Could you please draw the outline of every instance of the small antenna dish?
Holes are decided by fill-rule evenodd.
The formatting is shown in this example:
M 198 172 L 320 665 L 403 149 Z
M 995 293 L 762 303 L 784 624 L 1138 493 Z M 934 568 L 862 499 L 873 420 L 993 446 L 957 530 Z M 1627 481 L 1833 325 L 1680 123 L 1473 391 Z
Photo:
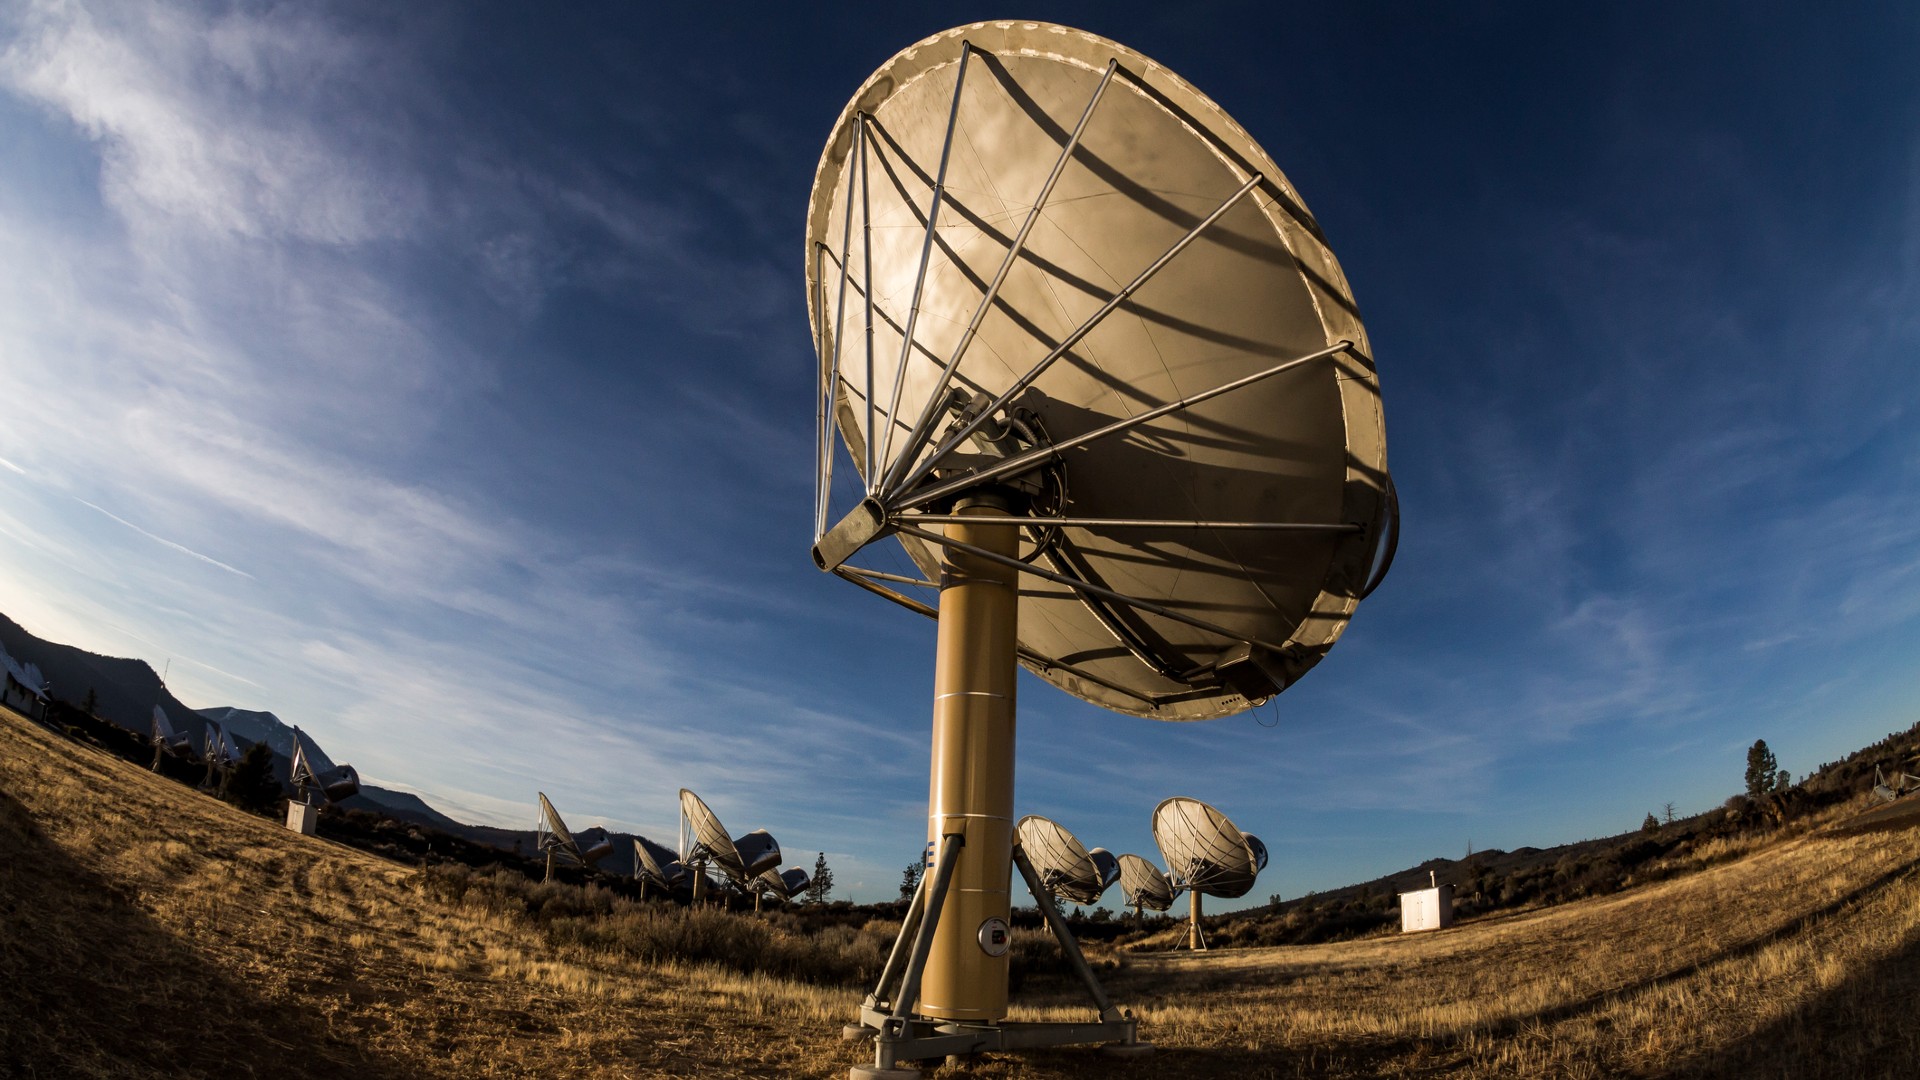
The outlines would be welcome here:
M 152 770 L 159 770 L 163 757 L 169 756 L 189 760 L 197 757 L 192 737 L 175 729 L 161 705 L 154 705 L 151 718 L 151 741 L 156 752 L 151 766 Z
M 204 788 L 212 788 L 220 774 L 231 768 L 235 759 L 235 749 L 221 725 L 210 719 L 206 719 L 201 754 L 207 768 L 200 786 Z
M 612 843 L 604 840 L 587 848 L 567 828 L 557 811 L 544 793 L 538 793 L 540 816 L 536 831 L 536 847 L 546 854 L 546 880 L 552 880 L 557 858 L 565 857 L 583 868 L 591 869 L 594 864 L 611 853 Z
M 1197 950 L 1207 948 L 1201 921 L 1201 894 L 1224 898 L 1245 896 L 1268 861 L 1267 847 L 1256 837 L 1244 833 L 1214 807 L 1191 798 L 1177 797 L 1165 800 L 1153 811 L 1152 832 L 1169 869 L 1168 876 L 1175 889 L 1188 890 L 1190 898 L 1189 947 Z
M 1146 858 L 1135 854 L 1124 854 L 1118 857 L 1120 881 L 1127 906 L 1134 908 L 1137 918 L 1143 909 L 1163 913 L 1170 909 L 1175 897 L 1175 890 L 1167 875 Z
M 682 862 L 696 870 L 694 885 L 696 902 L 701 898 L 706 871 L 710 868 L 718 871 L 739 890 L 747 892 L 753 879 L 776 867 L 781 860 L 780 848 L 772 836 L 763 830 L 756 830 L 732 839 L 713 811 L 691 790 L 683 788 L 680 792 L 683 827 Z
M 755 897 L 755 909 L 759 911 L 761 898 L 771 898 L 778 901 L 787 901 L 804 892 L 811 884 L 811 875 L 804 869 L 797 866 L 780 872 L 777 868 L 769 869 L 754 878 L 749 886 Z
M 1894 779 L 1889 780 L 1880 766 L 1875 765 L 1875 784 L 1872 790 L 1873 799 L 1884 802 L 1891 802 L 1915 790 L 1920 790 L 1920 777 L 1903 771 L 1896 771 Z
M 634 863 L 635 877 L 641 884 L 643 899 L 649 886 L 671 893 L 688 886 L 689 873 L 674 851 L 645 837 L 636 835 L 634 839 L 635 855 Z
M 1093 905 L 1120 876 L 1118 860 L 1103 848 L 1086 849 L 1069 830 L 1042 816 L 1028 815 L 1016 824 L 1016 842 L 1025 852 L 1048 891 L 1061 898 L 1079 905 Z
M 321 749 L 316 742 L 296 725 L 293 731 L 296 746 L 288 781 L 298 789 L 302 802 L 310 802 L 313 792 L 330 802 L 337 802 L 356 794 L 360 788 L 360 780 L 352 765 L 336 765 Z

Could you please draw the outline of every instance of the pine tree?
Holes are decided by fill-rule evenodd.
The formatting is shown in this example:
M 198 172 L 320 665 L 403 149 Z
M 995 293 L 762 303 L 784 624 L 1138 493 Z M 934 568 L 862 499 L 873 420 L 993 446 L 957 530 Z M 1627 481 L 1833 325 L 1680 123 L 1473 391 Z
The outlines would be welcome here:
M 1763 739 L 1756 741 L 1748 751 L 1745 778 L 1746 793 L 1749 797 L 1758 798 L 1768 793 L 1773 788 L 1778 768 L 1778 761 Z
M 1784 769 L 1777 772 L 1774 782 L 1773 790 L 1777 792 L 1785 792 L 1791 785 L 1791 775 L 1789 771 Z
M 901 900 L 910 901 L 918 889 L 922 872 L 922 864 L 917 860 L 908 864 L 904 870 L 900 893 Z
M 82 711 L 90 717 L 96 715 L 98 706 L 97 691 L 90 686 L 81 705 Z
M 824 857 L 824 852 L 819 852 L 811 877 L 811 881 L 805 892 L 807 901 L 812 904 L 825 904 L 832 890 L 833 882 L 833 874 Z
M 1657 832 L 1660 827 L 1660 822 L 1653 813 L 1648 813 L 1645 818 L 1641 827 L 1641 831 L 1645 834 L 1652 834 Z
M 219 794 L 221 798 L 243 809 L 260 813 L 270 813 L 283 795 L 281 787 L 272 774 L 272 754 L 266 743 L 262 741 L 249 747 L 221 783 Z

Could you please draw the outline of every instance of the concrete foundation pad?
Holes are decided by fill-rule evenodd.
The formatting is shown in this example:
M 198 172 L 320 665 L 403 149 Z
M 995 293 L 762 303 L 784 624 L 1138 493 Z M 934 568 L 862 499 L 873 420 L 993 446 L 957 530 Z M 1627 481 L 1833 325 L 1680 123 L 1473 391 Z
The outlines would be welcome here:
M 1100 1045 L 1099 1051 L 1103 1056 L 1115 1058 L 1128 1059 L 1149 1056 L 1155 1052 L 1155 1045 L 1145 1042 L 1133 1043 L 1112 1043 Z
M 892 1068 L 882 1068 L 872 1065 L 857 1065 L 850 1068 L 848 1076 L 850 1080 L 920 1080 L 921 1072 L 915 1068 L 898 1067 Z
M 844 1041 L 853 1041 L 874 1036 L 877 1032 L 873 1029 L 860 1024 L 847 1024 L 843 1026 L 841 1036 Z

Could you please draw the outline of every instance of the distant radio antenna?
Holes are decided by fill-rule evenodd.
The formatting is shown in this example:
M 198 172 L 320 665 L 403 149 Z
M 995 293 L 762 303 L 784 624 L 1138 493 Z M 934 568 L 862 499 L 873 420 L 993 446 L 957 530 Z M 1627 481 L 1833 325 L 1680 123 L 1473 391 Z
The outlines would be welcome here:
M 196 758 L 196 750 L 191 736 L 174 728 L 162 707 L 156 704 L 153 708 L 151 716 L 151 741 L 156 751 L 151 767 L 155 772 L 160 769 L 163 758 L 169 756 L 190 760 Z
M 1018 821 L 1015 831 L 1017 849 L 1024 853 L 1045 891 L 1080 905 L 1092 905 L 1120 876 L 1118 861 L 1104 848 L 1087 849 L 1070 831 L 1045 817 L 1030 815 Z M 1036 895 L 1035 900 L 1044 902 L 1047 897 Z
M 212 790 L 218 779 L 234 765 L 237 748 L 217 722 L 207 719 L 202 754 L 206 768 L 200 787 Z
M 1190 903 L 1189 948 L 1198 951 L 1208 948 L 1201 920 L 1201 895 L 1230 899 L 1245 895 L 1268 862 L 1267 847 L 1256 837 L 1241 831 L 1217 809 L 1196 799 L 1177 797 L 1164 800 L 1153 813 L 1152 831 L 1176 888 L 1188 890 Z
M 360 780 L 352 765 L 336 765 L 310 736 L 296 724 L 292 730 L 295 748 L 289 772 L 289 783 L 296 789 L 297 798 L 289 801 L 287 827 L 306 836 L 315 834 L 321 804 L 336 802 L 359 792 Z
M 645 837 L 636 835 L 634 839 L 634 875 L 640 886 L 641 898 L 645 900 L 649 887 L 657 888 L 669 895 L 689 885 L 690 872 L 681 862 L 676 852 Z
M 612 843 L 606 840 L 585 849 L 569 829 L 544 793 L 538 793 L 539 819 L 536 828 L 537 845 L 545 854 L 545 880 L 552 881 L 557 857 L 563 856 L 585 869 L 591 869 L 594 864 L 612 852 Z
M 704 898 L 708 870 L 718 871 L 730 885 L 742 893 L 752 892 L 752 882 L 763 874 L 776 868 L 782 859 L 779 845 L 766 830 L 756 830 L 732 839 L 716 814 L 691 790 L 683 788 L 680 792 L 683 823 L 681 861 L 693 871 L 694 901 L 699 904 Z
M 1121 883 L 1126 904 L 1134 909 L 1136 922 L 1141 921 L 1143 909 L 1162 913 L 1169 910 L 1174 900 L 1175 891 L 1168 875 L 1144 857 L 1134 854 L 1124 854 L 1118 857 Z
M 783 872 L 775 868 L 771 868 L 754 878 L 750 884 L 755 900 L 755 912 L 761 911 L 761 903 L 764 898 L 771 898 L 777 901 L 787 901 L 805 891 L 813 883 L 810 874 L 803 868 L 795 866 Z

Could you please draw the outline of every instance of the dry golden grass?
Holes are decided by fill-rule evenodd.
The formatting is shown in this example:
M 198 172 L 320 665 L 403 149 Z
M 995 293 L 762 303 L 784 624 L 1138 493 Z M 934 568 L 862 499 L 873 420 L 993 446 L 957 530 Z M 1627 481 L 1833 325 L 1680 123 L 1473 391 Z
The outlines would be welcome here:
M 565 945 L 522 914 L 434 897 L 416 870 L 283 829 L 0 713 L 0 1075 L 63 1076 L 837 1076 L 865 1053 L 837 1036 L 859 993 L 634 956 L 596 944 Z M 1784 839 L 1738 841 L 1688 854 L 1693 873 L 1610 897 L 1469 923 L 1444 932 L 1312 946 L 1186 954 L 1099 953 L 1114 998 L 1134 1008 L 1161 1055 L 1122 1065 L 1081 1049 L 989 1058 L 936 1075 L 1067 1077 L 1340 1076 L 1907 1076 L 1920 1055 L 1913 1018 L 1920 968 L 1920 831 L 1887 827 L 1868 833 L 1804 830 Z M 1015 1018 L 1086 1018 L 1075 988 L 1036 978 Z

